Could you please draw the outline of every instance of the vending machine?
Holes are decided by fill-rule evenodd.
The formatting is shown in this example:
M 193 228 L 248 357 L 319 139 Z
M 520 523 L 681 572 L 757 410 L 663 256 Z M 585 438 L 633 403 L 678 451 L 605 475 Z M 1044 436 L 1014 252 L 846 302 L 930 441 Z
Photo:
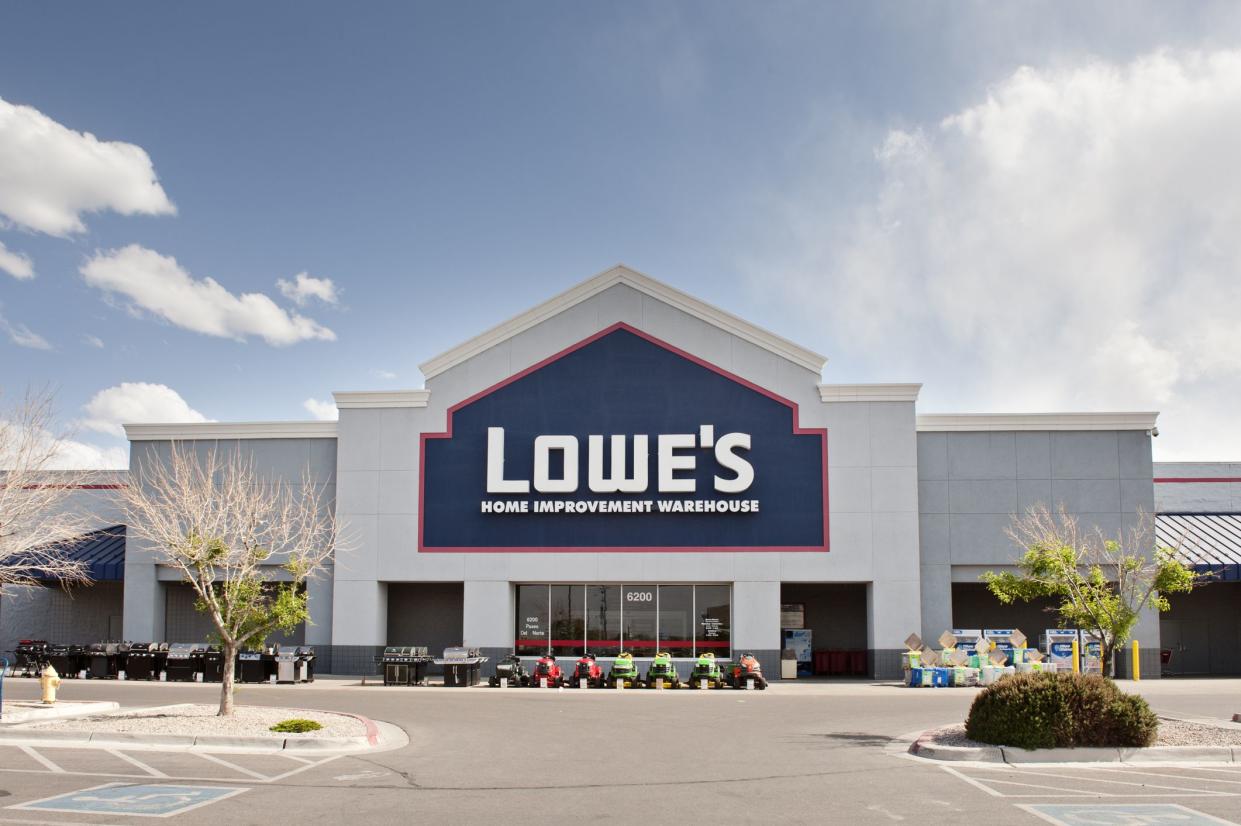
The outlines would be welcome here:
M 1080 646 L 1081 668 L 1082 673 L 1102 675 L 1103 669 L 1102 644 L 1100 638 L 1091 632 L 1083 630 L 1080 633 Z
M 784 640 L 783 648 L 794 652 L 795 658 L 798 664 L 797 668 L 798 676 L 809 676 L 813 674 L 813 657 L 812 634 L 811 629 L 797 628 L 787 628 L 783 630 Z
M 1005 665 L 1013 665 L 1013 653 L 1014 647 L 1011 637 L 1014 633 L 1017 633 L 1017 629 L 984 629 L 982 633 L 985 638 L 990 642 L 995 650 L 1005 654 Z
M 971 656 L 977 653 L 976 651 L 978 639 L 984 635 L 981 629 L 966 629 L 952 628 L 948 633 L 955 637 L 955 643 L 953 647 L 962 652 Z
M 1072 643 L 1079 638 L 1077 629 L 1048 629 L 1043 632 L 1040 641 L 1040 647 L 1047 656 L 1049 662 L 1055 665 L 1057 671 L 1072 671 Z

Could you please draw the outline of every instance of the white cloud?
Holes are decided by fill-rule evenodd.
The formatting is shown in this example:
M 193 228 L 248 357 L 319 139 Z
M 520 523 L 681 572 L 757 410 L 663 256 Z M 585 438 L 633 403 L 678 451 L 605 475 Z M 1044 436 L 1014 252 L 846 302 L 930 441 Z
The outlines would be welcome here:
M 162 423 L 167 422 L 184 423 L 210 421 L 194 409 L 174 390 L 166 385 L 140 382 L 126 382 L 97 392 L 84 407 L 87 416 L 79 423 L 86 429 L 117 436 L 124 436 L 123 423 Z
M 197 279 L 179 265 L 175 259 L 135 244 L 122 248 L 97 253 L 79 269 L 89 285 L 126 297 L 134 310 L 144 310 L 187 330 L 241 341 L 255 335 L 276 347 L 312 339 L 333 341 L 336 337 L 332 331 L 311 319 L 281 308 L 269 297 L 261 293 L 233 294 L 210 277 Z
M 844 216 L 822 204 L 820 191 L 801 192 L 786 205 L 778 231 L 794 240 L 754 270 L 763 287 L 783 290 L 790 304 L 819 318 L 849 358 L 890 374 L 927 380 L 922 409 L 1162 409 L 1161 438 L 1154 443 L 1158 458 L 1241 458 L 1241 432 L 1229 425 L 1241 394 L 1241 338 L 1235 331 L 1241 312 L 1241 175 L 1236 136 L 1241 133 L 1241 51 L 1152 54 L 1125 65 L 1094 62 L 1056 70 L 1022 68 L 994 86 L 986 98 L 932 125 L 891 132 L 875 153 L 884 181 L 874 200 Z
M 97 349 L 102 349 L 106 346 L 102 339 L 94 335 L 86 334 L 82 336 L 82 341 L 86 344 Z
M 303 403 L 303 407 L 317 419 L 327 421 L 334 421 L 338 419 L 338 410 L 334 402 L 308 398 Z
M 173 214 L 176 210 L 158 182 L 150 157 L 140 146 L 117 141 L 99 141 L 94 135 L 67 128 L 32 107 L 15 105 L 0 99 L 0 214 L 14 224 L 40 232 L 63 237 L 86 230 L 80 216 L 84 213 L 112 210 L 122 214 Z
M 327 278 L 318 278 L 310 276 L 305 271 L 296 275 L 293 282 L 283 279 L 278 279 L 276 283 L 281 293 L 299 306 L 304 306 L 310 298 L 316 298 L 326 303 L 334 305 L 338 303 L 337 289 L 332 280 Z
M 31 258 L 21 253 L 7 249 L 4 243 L 0 241 L 0 271 L 6 272 L 18 280 L 32 279 L 35 275 Z
M 6 334 L 13 343 L 19 346 L 32 349 L 47 350 L 52 349 L 52 345 L 40 335 L 32 331 L 24 324 L 11 322 L 0 314 L 0 332 Z
M 392 380 L 397 378 L 397 374 L 391 371 L 377 368 L 374 368 L 370 371 L 372 376 L 385 380 Z
M 128 467 L 129 450 L 127 445 L 102 446 L 71 439 L 62 439 L 57 446 L 57 450 L 47 465 L 47 469 L 58 470 L 108 469 L 124 469 Z

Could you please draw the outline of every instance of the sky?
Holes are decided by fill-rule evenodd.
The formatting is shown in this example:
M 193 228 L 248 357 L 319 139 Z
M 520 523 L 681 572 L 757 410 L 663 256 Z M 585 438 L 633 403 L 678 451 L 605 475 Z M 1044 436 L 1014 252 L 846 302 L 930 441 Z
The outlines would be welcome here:
M 331 391 L 421 387 L 418 363 L 620 262 L 827 355 L 825 382 L 923 382 L 919 412 L 1160 411 L 1156 460 L 1241 461 L 1241 4 L 1230 2 L 1005 3 L 785 2 L 310 3 L 7 3 L 0 10 L 0 408 L 35 387 L 54 387 L 68 466 L 124 467 L 124 421 L 286 420 L 334 417 Z

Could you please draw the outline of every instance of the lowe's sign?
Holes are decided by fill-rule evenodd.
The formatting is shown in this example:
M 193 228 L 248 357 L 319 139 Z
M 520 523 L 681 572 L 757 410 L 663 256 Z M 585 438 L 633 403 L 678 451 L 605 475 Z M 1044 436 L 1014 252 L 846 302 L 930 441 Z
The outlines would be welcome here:
M 827 551 L 826 431 L 799 428 L 795 404 L 621 323 L 449 409 L 449 431 L 423 435 L 419 548 L 425 552 L 509 551 L 672 551 L 686 550 Z

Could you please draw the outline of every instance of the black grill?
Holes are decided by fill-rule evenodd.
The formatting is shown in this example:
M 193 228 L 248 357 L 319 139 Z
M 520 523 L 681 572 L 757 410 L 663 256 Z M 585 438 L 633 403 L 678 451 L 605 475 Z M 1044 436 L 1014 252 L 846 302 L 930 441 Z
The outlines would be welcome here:
M 37 677 L 44 667 L 48 664 L 47 653 L 49 646 L 47 642 L 42 640 L 20 640 L 15 649 L 15 674 L 19 669 L 23 676 L 32 677 Z
M 427 667 L 432 661 L 426 646 L 388 646 L 377 660 L 377 664 L 383 667 L 384 685 L 402 685 L 409 686 L 422 684 L 425 680 Z

